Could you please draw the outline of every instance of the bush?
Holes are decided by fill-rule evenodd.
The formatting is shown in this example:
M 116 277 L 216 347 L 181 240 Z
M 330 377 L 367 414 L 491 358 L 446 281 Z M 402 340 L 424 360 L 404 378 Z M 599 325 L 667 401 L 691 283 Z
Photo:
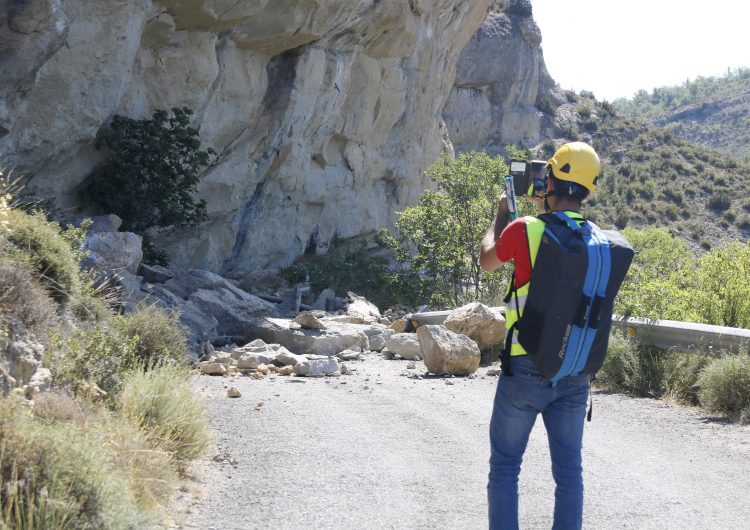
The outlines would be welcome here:
M 136 120 L 116 115 L 109 129 L 96 140 L 96 148 L 108 150 L 109 156 L 104 166 L 91 176 L 81 193 L 85 203 L 97 205 L 104 212 L 117 214 L 123 221 L 122 229 L 142 234 L 150 227 L 194 226 L 203 221 L 206 215 L 205 201 L 194 201 L 191 195 L 197 191 L 200 171 L 208 165 L 213 150 L 201 151 L 198 131 L 189 125 L 192 111 L 184 109 L 173 109 L 171 118 L 164 110 L 157 110 L 150 119 Z
M 666 371 L 665 354 L 663 350 L 638 345 L 631 339 L 614 334 L 610 340 L 608 352 L 604 365 L 597 376 L 597 380 L 609 390 L 628 393 L 641 397 L 658 397 L 662 395 L 662 387 Z
M 125 381 L 118 403 L 121 413 L 132 423 L 139 426 L 141 430 L 148 433 L 153 446 L 168 453 L 180 467 L 205 453 L 210 443 L 207 421 L 202 403 L 194 396 L 187 380 L 188 371 L 185 367 L 169 366 L 161 366 L 147 372 L 139 371 L 132 372 Z
M 712 411 L 725 414 L 735 419 L 750 420 L 750 356 L 745 354 L 730 355 L 713 360 L 703 371 L 698 379 L 699 397 L 701 405 Z
M 75 329 L 71 337 L 63 339 L 55 336 L 51 349 L 56 352 L 56 357 L 51 366 L 55 386 L 70 388 L 76 396 L 95 399 L 105 397 L 112 404 L 120 388 L 123 379 L 130 371 L 143 369 L 136 352 L 137 337 L 127 338 L 113 326 L 103 323 L 86 328 Z
M 0 405 L 0 482 L 3 486 L 0 496 L 0 526 L 4 528 L 51 529 L 86 528 L 118 529 L 150 527 L 152 522 L 142 511 L 135 493 L 113 462 L 112 447 L 100 429 L 88 425 L 54 422 L 34 418 L 28 408 L 11 399 L 1 399 Z
M 737 242 L 732 242 L 706 253 L 699 258 L 695 290 L 698 310 L 701 320 L 708 323 L 733 327 L 746 328 L 750 327 L 750 244 Z
M 281 271 L 281 277 L 289 284 L 309 283 L 312 293 L 318 293 L 327 288 L 333 289 L 337 296 L 345 296 L 349 290 L 365 297 L 381 309 L 387 308 L 400 303 L 409 306 L 419 305 L 424 298 L 421 292 L 421 278 L 411 277 L 408 271 L 391 268 L 385 257 L 372 254 L 363 243 L 353 248 L 347 249 L 340 247 L 332 248 L 324 255 L 310 257 L 306 256 L 293 265 Z
M 683 402 L 693 405 L 699 405 L 698 386 L 698 381 L 701 371 L 716 357 L 710 352 L 670 352 L 666 359 L 666 367 L 663 385 L 664 394 Z
M 14 257 L 31 265 L 42 284 L 47 288 L 55 300 L 61 303 L 80 293 L 81 283 L 79 273 L 78 254 L 71 244 L 76 241 L 76 237 L 66 237 L 57 223 L 47 221 L 42 211 L 29 214 L 17 209 L 12 209 L 8 211 L 10 231 L 7 237 L 15 249 Z
M 136 311 L 128 315 L 118 317 L 114 325 L 121 335 L 127 339 L 134 341 L 134 352 L 139 361 L 146 367 L 152 367 L 159 364 L 171 363 L 184 364 L 188 357 L 188 346 L 186 336 L 186 331 L 179 323 L 179 312 L 168 312 L 154 305 L 140 306 Z
M 717 191 L 709 198 L 708 203 L 708 207 L 721 213 L 731 207 L 731 197 L 728 191 L 721 190 Z

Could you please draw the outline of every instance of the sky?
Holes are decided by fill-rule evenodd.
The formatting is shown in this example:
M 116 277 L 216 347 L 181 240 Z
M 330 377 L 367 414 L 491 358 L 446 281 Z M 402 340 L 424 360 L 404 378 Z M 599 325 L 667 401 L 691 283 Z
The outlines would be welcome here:
M 743 0 L 628 0 L 615 2 L 603 0 L 532 0 L 533 16 L 541 30 L 543 55 L 550 75 L 564 89 L 591 90 L 598 99 L 612 101 L 620 97 L 630 97 L 641 88 L 648 91 L 656 87 L 679 85 L 700 76 L 720 76 L 726 74 L 728 68 L 750 67 L 750 3 Z

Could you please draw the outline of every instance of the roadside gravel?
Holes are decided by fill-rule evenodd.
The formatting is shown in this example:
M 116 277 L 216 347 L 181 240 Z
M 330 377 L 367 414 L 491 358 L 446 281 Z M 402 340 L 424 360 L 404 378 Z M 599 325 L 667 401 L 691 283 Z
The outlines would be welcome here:
M 175 527 L 207 529 L 486 529 L 486 479 L 489 453 L 488 428 L 497 377 L 486 375 L 488 369 L 482 366 L 474 378 L 408 378 L 407 374 L 424 374 L 424 364 L 386 359 L 371 353 L 359 362 L 346 363 L 356 372 L 337 378 L 306 378 L 270 376 L 262 380 L 200 376 L 193 381 L 195 389 L 205 400 L 217 440 L 215 450 L 197 466 L 193 492 L 176 501 Z M 594 393 L 593 422 L 587 423 L 584 440 L 585 528 L 692 529 L 747 529 L 750 525 L 750 428 L 707 416 L 700 411 L 653 400 Z M 550 528 L 554 494 L 544 425 L 539 420 L 531 435 L 520 480 L 521 495 L 520 514 L 522 528 Z M 243 396 L 232 400 L 226 395 L 229 386 L 237 387 Z

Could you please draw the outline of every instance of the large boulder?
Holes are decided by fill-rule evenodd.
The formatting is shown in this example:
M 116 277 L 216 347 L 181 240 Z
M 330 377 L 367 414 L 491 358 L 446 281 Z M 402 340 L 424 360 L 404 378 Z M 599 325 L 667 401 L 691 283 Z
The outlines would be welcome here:
M 335 375 L 340 374 L 340 366 L 337 360 L 332 357 L 328 357 L 324 358 L 317 358 L 307 359 L 294 365 L 294 371 L 295 375 L 302 376 L 319 377 L 329 375 Z
M 250 335 L 261 339 L 267 343 L 281 344 L 292 352 L 301 355 L 322 355 L 331 356 L 348 349 L 362 350 L 368 347 L 368 337 L 362 330 L 355 326 L 332 323 L 327 324 L 327 330 L 294 329 L 291 325 L 291 320 L 275 318 L 256 318 L 249 321 L 247 329 Z
M 451 312 L 443 324 L 448 330 L 467 336 L 476 342 L 480 350 L 485 350 L 496 346 L 504 342 L 505 322 L 504 317 L 494 312 L 488 307 L 478 302 L 472 302 Z
M 423 361 L 428 371 L 438 375 L 450 375 L 465 376 L 474 373 L 480 365 L 481 353 L 476 343 L 464 335 L 455 333 L 440 325 L 426 325 L 418 328 L 417 332 L 423 357 Z
M 374 323 L 379 321 L 381 317 L 379 309 L 365 298 L 352 292 L 348 292 L 348 295 L 350 302 L 346 309 L 346 314 L 359 320 L 363 323 Z
M 222 287 L 212 291 L 201 289 L 190 295 L 190 300 L 205 314 L 214 317 L 218 322 L 216 329 L 220 335 L 226 335 L 232 337 L 251 337 L 252 322 L 256 317 L 275 314 L 276 306 L 257 297 L 247 293 L 241 299 L 234 296 L 232 292 Z
M 84 242 L 84 248 L 89 254 L 82 262 L 82 266 L 104 274 L 129 272 L 135 274 L 143 257 L 142 242 L 142 237 L 130 232 L 89 232 L 86 236 Z

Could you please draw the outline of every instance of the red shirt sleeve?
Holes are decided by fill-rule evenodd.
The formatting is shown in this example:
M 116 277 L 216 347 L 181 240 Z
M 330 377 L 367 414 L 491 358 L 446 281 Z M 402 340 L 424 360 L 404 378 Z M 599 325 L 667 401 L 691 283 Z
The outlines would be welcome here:
M 506 262 L 512 259 L 514 261 L 515 273 L 515 286 L 518 287 L 528 282 L 531 276 L 531 264 L 526 231 L 526 224 L 523 218 L 519 218 L 507 225 L 499 237 L 495 247 L 497 257 L 502 262 Z

